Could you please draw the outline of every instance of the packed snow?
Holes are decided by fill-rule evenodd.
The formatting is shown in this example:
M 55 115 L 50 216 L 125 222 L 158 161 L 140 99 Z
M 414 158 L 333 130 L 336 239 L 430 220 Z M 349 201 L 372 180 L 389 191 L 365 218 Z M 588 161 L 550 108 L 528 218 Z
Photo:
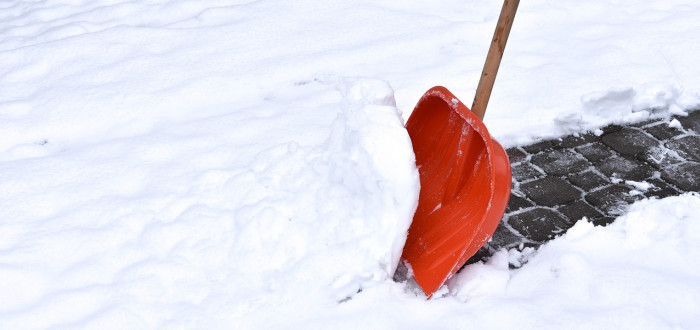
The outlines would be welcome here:
M 392 281 L 420 188 L 410 141 L 403 125 L 418 98 L 430 87 L 442 84 L 470 105 L 502 2 L 498 1 L 372 1 L 100 0 L 0 1 L 0 329 L 289 328 L 671 328 L 700 328 L 700 195 L 692 193 L 660 200 L 642 200 L 608 227 L 594 227 L 582 219 L 569 232 L 536 250 L 500 250 L 488 263 L 469 265 L 428 301 L 410 282 Z M 686 113 L 700 107 L 700 2 L 687 0 L 633 0 L 551 1 L 522 1 L 484 121 L 494 137 L 507 147 L 599 128 L 604 125 Z

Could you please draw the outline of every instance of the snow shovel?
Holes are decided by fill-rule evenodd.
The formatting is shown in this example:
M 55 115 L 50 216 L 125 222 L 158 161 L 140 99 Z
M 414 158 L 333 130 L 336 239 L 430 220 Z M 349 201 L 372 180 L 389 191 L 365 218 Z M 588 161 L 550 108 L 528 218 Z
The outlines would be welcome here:
M 477 89 L 471 111 L 455 96 L 443 86 L 433 87 L 422 96 L 407 121 L 406 128 L 412 141 L 421 183 L 419 203 L 409 230 L 402 256 L 415 281 L 423 290 L 429 299 L 438 288 L 463 266 L 493 235 L 504 213 L 510 195 L 511 183 L 511 170 L 508 157 L 502 146 L 491 138 L 487 129 L 482 121 L 519 0 L 505 0 Z

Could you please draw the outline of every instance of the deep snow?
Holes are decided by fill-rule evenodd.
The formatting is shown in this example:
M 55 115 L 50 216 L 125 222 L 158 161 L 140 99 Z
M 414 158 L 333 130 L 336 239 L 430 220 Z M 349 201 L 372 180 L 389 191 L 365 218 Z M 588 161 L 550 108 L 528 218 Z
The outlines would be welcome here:
M 695 264 L 700 250 L 700 197 L 696 194 L 640 202 L 608 228 L 593 228 L 584 221 L 537 251 L 501 251 L 487 264 L 470 265 L 428 302 L 410 284 L 391 281 L 417 198 L 418 186 L 410 143 L 402 125 L 417 100 L 430 86 L 443 84 L 470 105 L 501 1 L 238 1 L 16 0 L 0 4 L 0 328 L 509 328 L 700 328 L 700 268 Z M 700 21 L 697 1 L 522 1 L 485 119 L 489 131 L 506 147 L 623 122 L 631 122 L 700 107 Z M 511 270 L 507 265 L 527 262 L 521 269 Z

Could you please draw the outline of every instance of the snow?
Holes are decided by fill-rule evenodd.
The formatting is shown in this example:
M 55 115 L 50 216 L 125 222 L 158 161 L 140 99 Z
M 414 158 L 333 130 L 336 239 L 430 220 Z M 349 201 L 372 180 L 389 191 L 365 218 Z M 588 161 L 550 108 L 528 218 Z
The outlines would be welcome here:
M 419 185 L 409 138 L 402 126 L 420 96 L 433 85 L 445 85 L 465 103 L 471 104 L 501 2 L 465 1 L 349 1 L 121 0 L 15 0 L 0 3 L 0 293 L 0 328 L 206 328 L 560 328 L 565 327 L 700 328 L 700 272 L 694 262 L 700 250 L 700 197 L 696 194 L 639 202 L 607 228 L 592 227 L 584 221 L 537 251 L 500 251 L 486 264 L 470 265 L 428 302 L 410 284 L 391 281 L 417 201 Z M 700 45 L 700 5 L 695 0 L 522 1 L 484 121 L 492 134 L 506 147 L 596 129 L 610 123 L 624 123 L 678 114 L 700 107 L 700 67 L 695 64 Z
M 635 188 L 638 193 L 645 192 L 650 189 L 654 187 L 656 187 L 651 183 L 645 181 L 641 182 L 640 182 L 629 180 L 625 180 L 625 183 Z
M 369 289 L 331 312 L 331 320 L 326 325 L 354 328 L 369 324 L 390 328 L 463 328 L 472 327 L 493 328 L 558 329 L 569 327 L 586 329 L 595 328 L 694 328 L 700 320 L 700 298 L 699 275 L 695 261 L 700 255 L 700 217 L 696 211 L 700 205 L 700 194 L 688 194 L 660 200 L 646 200 L 634 204 L 628 213 L 608 227 L 596 227 L 582 219 L 564 235 L 546 244 L 535 253 L 528 249 L 521 253 L 515 250 L 498 252 L 488 263 L 471 265 L 449 281 L 450 290 L 445 297 L 422 304 L 411 298 L 411 294 L 397 285 Z M 508 264 L 516 264 L 523 259 L 529 260 L 520 269 L 510 270 Z M 353 319 L 357 314 L 362 315 L 360 320 Z
M 671 120 L 668 125 L 669 127 L 679 129 L 683 129 L 682 124 L 675 118 Z
M 5 292 L 11 292 L 0 306 L 3 312 L 13 312 L 5 321 L 8 327 L 64 325 L 74 323 L 97 328 L 117 317 L 126 328 L 160 327 L 165 319 L 180 324 L 190 317 L 180 315 L 183 304 L 202 317 L 215 318 L 224 306 L 233 316 L 269 303 L 289 304 L 302 296 L 335 303 L 356 293 L 366 282 L 390 280 L 397 264 L 416 204 L 419 184 L 410 143 L 386 82 L 349 78 L 335 83 L 344 95 L 330 104 L 311 107 L 289 103 L 278 109 L 270 107 L 268 111 L 288 111 L 286 116 L 299 116 L 299 112 L 331 112 L 337 118 L 319 123 L 309 117 L 292 118 L 297 130 L 313 130 L 315 125 L 329 125 L 328 137 L 315 143 L 305 142 L 304 133 L 288 130 L 286 118 L 255 118 L 256 114 L 221 116 L 184 123 L 173 123 L 151 134 L 114 139 L 81 147 L 72 146 L 45 157 L 31 157 L 2 163 L 3 252 L 0 259 L 5 266 L 0 276 L 7 279 Z M 318 93 L 335 92 L 332 86 L 311 87 Z M 273 131 L 285 132 L 282 138 Z

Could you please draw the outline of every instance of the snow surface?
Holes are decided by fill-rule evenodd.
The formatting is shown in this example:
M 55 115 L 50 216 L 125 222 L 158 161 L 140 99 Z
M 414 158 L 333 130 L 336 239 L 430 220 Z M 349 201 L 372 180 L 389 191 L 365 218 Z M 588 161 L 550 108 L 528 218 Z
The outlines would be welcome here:
M 421 95 L 433 85 L 446 85 L 468 105 L 473 96 L 501 1 L 368 1 L 102 0 L 0 1 L 0 329 L 81 328 L 501 328 L 700 328 L 700 268 L 695 264 L 700 250 L 700 197 L 696 194 L 640 202 L 608 228 L 594 228 L 583 222 L 537 251 L 501 251 L 488 263 L 469 266 L 440 291 L 443 295 L 426 302 L 409 284 L 391 281 L 420 189 L 409 141 L 402 124 Z M 555 1 L 522 1 L 485 119 L 491 133 L 506 147 L 618 123 L 674 114 L 700 107 L 700 22 L 698 1 L 565 0 Z

